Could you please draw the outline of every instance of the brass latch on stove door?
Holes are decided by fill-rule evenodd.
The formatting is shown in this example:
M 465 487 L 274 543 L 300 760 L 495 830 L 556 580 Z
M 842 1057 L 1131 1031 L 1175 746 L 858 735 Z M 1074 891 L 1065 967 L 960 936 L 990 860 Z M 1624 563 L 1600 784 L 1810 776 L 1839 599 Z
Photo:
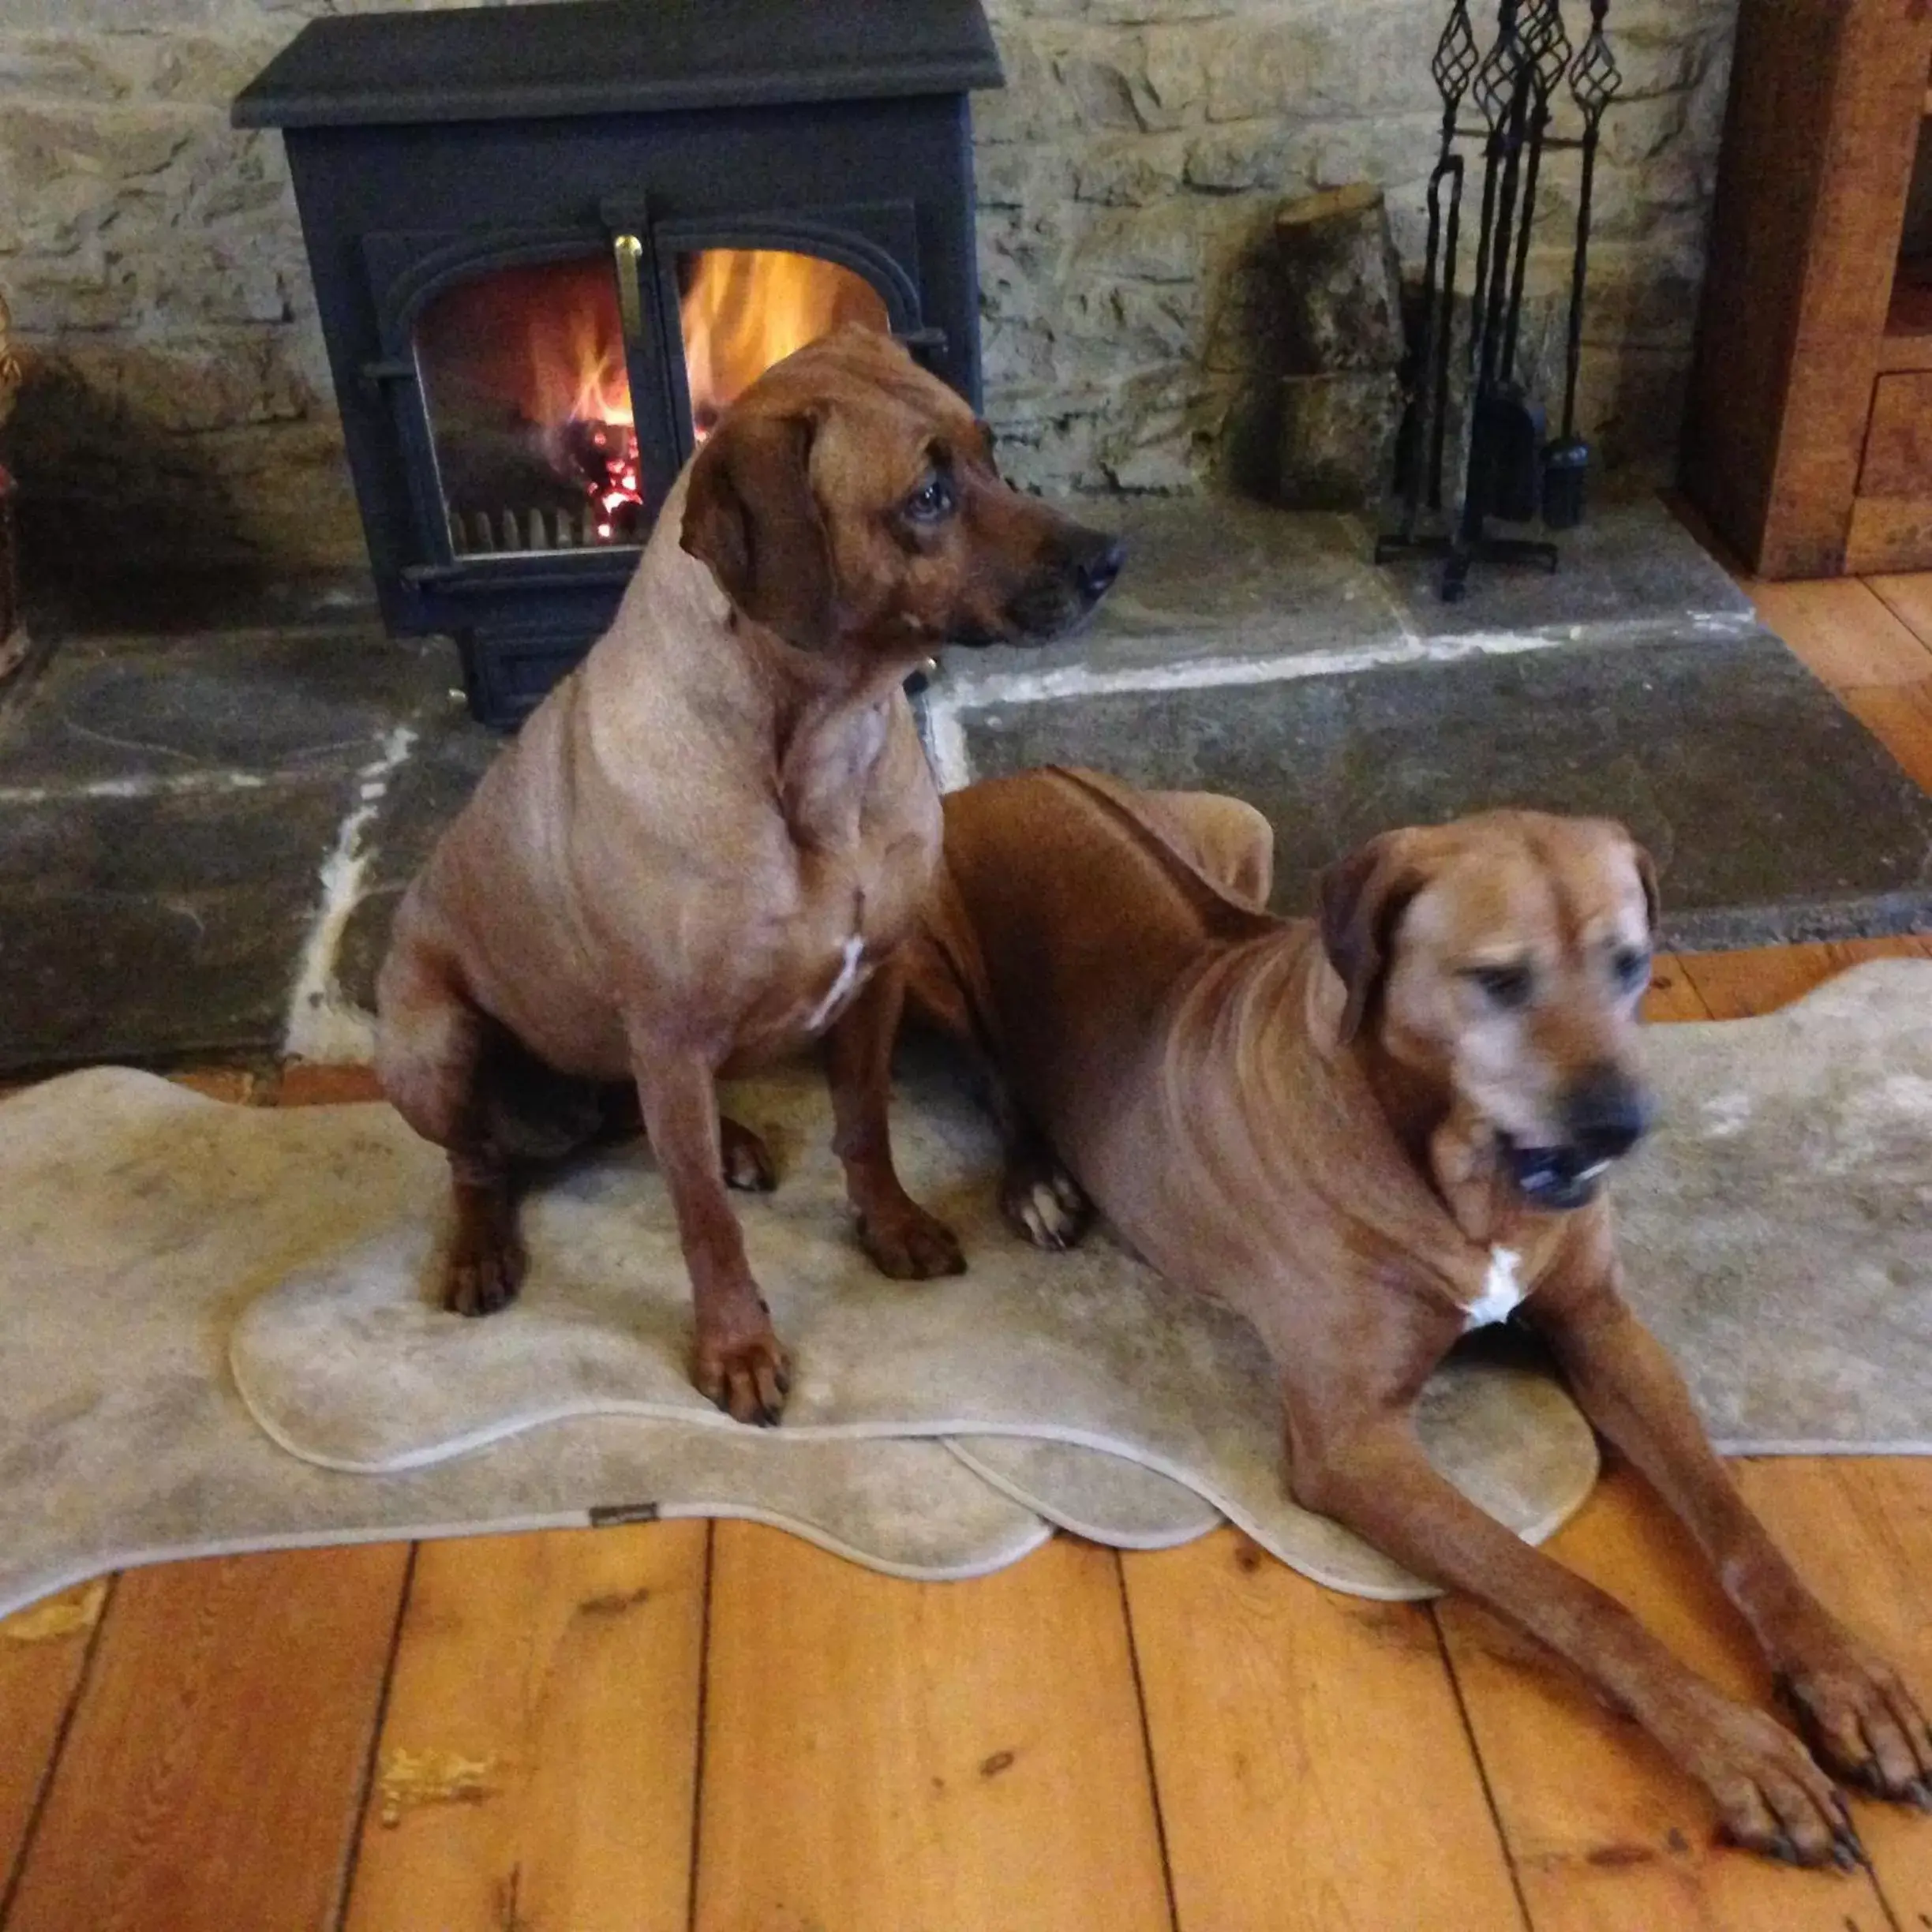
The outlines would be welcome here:
M 644 246 L 638 234 L 623 231 L 614 236 L 613 248 L 622 328 L 627 340 L 635 342 L 642 339 L 644 331 L 639 268 Z

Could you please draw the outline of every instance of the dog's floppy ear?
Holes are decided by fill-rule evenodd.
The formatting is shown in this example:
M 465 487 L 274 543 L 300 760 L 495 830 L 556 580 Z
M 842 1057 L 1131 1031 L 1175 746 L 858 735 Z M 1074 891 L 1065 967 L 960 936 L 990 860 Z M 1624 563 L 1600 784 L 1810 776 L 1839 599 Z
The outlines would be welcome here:
M 1645 896 L 1649 933 L 1653 943 L 1658 939 L 1661 931 L 1661 897 L 1657 867 L 1649 850 L 1632 839 L 1631 849 Z
M 709 566 L 721 588 L 736 607 L 803 650 L 823 650 L 836 635 L 836 605 L 829 539 L 810 480 L 809 462 L 816 424 L 809 414 L 728 412 L 695 459 L 690 480 L 680 540 L 683 549 Z
M 1380 835 L 1322 873 L 1319 881 L 1321 935 L 1327 958 L 1343 982 L 1347 998 L 1339 1031 L 1344 1045 L 1355 1039 L 1391 964 L 1391 948 L 1395 923 L 1426 879 L 1410 834 L 1399 831 Z

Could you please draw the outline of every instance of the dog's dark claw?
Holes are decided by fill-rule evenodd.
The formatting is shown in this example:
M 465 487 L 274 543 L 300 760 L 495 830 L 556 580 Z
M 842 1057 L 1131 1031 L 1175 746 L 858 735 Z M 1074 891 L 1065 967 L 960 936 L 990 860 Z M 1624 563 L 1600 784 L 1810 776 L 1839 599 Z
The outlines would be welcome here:
M 1783 1863 L 1796 1865 L 1802 1862 L 1795 1845 L 1788 1835 L 1780 1833 L 1772 1839 L 1769 1848 L 1771 1855 Z
M 1932 1811 L 1932 1779 L 1921 1777 L 1907 1784 L 1901 1792 L 1902 1800 L 1911 1803 L 1923 1811 Z

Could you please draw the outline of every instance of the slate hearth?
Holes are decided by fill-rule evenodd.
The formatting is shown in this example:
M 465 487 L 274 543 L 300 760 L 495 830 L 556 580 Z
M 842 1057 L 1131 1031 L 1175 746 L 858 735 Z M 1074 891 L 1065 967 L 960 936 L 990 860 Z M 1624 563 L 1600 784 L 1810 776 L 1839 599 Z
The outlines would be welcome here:
M 1143 782 L 1227 788 L 1252 799 L 1277 826 L 1282 908 L 1302 908 L 1312 870 L 1374 829 L 1507 801 L 1625 816 L 1658 855 L 1674 944 L 1706 947 L 1932 928 L 1932 803 L 1754 616 L 1725 576 L 1656 505 L 1612 509 L 1574 537 L 1560 577 L 1489 579 L 1467 605 L 1445 612 L 1428 582 L 1368 568 L 1364 531 L 1345 521 L 1190 502 L 1121 509 L 1133 556 L 1102 625 L 1080 643 L 1047 653 L 951 653 L 922 702 L 934 760 L 949 783 L 1054 758 L 1105 765 Z M 384 640 L 370 611 L 284 607 L 274 623 L 166 636 L 69 638 L 29 696 L 0 718 L 0 1071 L 114 1060 L 352 1056 L 368 1042 L 365 1007 L 399 891 L 502 740 L 467 717 L 452 647 Z

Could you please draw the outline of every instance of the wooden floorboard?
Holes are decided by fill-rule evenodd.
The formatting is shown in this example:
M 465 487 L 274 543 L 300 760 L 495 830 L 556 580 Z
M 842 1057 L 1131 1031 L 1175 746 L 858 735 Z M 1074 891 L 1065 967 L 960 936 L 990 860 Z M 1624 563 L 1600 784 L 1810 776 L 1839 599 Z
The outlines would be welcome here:
M 1932 1458 L 1764 1458 L 1739 1466 L 1744 1493 L 1829 1608 L 1902 1671 L 1927 1711 L 1932 1709 Z M 1857 1825 L 1875 1867 L 1878 1885 L 1901 1932 L 1919 1932 L 1932 1925 L 1932 1818 L 1853 1795 Z
M 1117 1559 L 1112 1552 L 1061 1537 L 1012 1568 L 972 1582 L 921 1585 L 880 1578 L 773 1530 L 725 1522 L 717 1525 L 713 1563 L 695 1924 L 703 1932 L 1163 1932 L 1171 1923 Z
M 1922 788 L 1932 792 L 1932 678 L 1911 683 L 1853 687 L 1840 693 L 1843 702 Z
M 1853 966 L 1873 959 L 1897 957 L 1922 958 L 1932 956 L 1932 947 L 1923 937 L 1908 936 L 1891 938 L 1829 942 L 1683 957 L 1684 974 L 1715 1019 L 1727 1020 L 1760 1016 L 1791 1002 Z
M 169 1565 L 132 1573 L 118 1582 L 6 1923 L 6 1932 L 316 1932 L 334 1926 L 409 1557 L 405 1544 L 280 1552 Z
M 410 1583 L 349 1900 L 350 1932 L 503 1932 L 503 1928 L 558 1928 L 558 1932 L 682 1932 L 687 1922 L 709 1526 L 691 1522 L 437 1541 L 421 1547 Z
M 1535 1932 L 1883 1932 L 1886 1919 L 1866 1877 L 1796 1871 L 1714 1842 L 1714 1812 L 1700 1787 L 1674 1768 L 1633 1724 L 1610 1714 L 1577 1676 L 1469 1602 L 1451 1598 L 1436 1610 Z M 1642 1485 L 1627 1471 L 1612 1470 L 1579 1515 L 1551 1541 L 1551 1553 L 1619 1598 L 1685 1661 L 1734 1695 L 1768 1698 L 1768 1674 L 1700 1555 Z
M 44 1601 L 0 1623 L 0 1901 L 8 1895 L 41 1798 L 50 1781 L 59 1745 L 92 1649 L 110 1587 L 107 1579 L 98 1579 Z
M 1932 649 L 1932 571 L 1912 574 L 1881 575 L 1866 580 L 1870 589 L 1900 622 L 1906 625 L 1929 649 Z
M 1642 1008 L 1643 1019 L 1650 1024 L 1705 1020 L 1711 1017 L 1707 1005 L 1690 979 L 1683 957 L 1672 953 L 1661 953 L 1653 960 L 1651 983 Z
M 1878 685 L 1911 684 L 1932 676 L 1932 650 L 1871 587 L 1855 578 L 1772 583 L 1754 580 L 1745 585 L 1762 622 L 1781 638 L 1823 683 L 1837 691 Z
M 1339 1926 L 1510 1927 L 1522 1923 L 1507 1863 L 1428 1608 L 1342 1597 L 1301 1578 L 1231 1528 L 1176 1550 L 1122 1557 L 1181 1932 L 1331 1932 Z

